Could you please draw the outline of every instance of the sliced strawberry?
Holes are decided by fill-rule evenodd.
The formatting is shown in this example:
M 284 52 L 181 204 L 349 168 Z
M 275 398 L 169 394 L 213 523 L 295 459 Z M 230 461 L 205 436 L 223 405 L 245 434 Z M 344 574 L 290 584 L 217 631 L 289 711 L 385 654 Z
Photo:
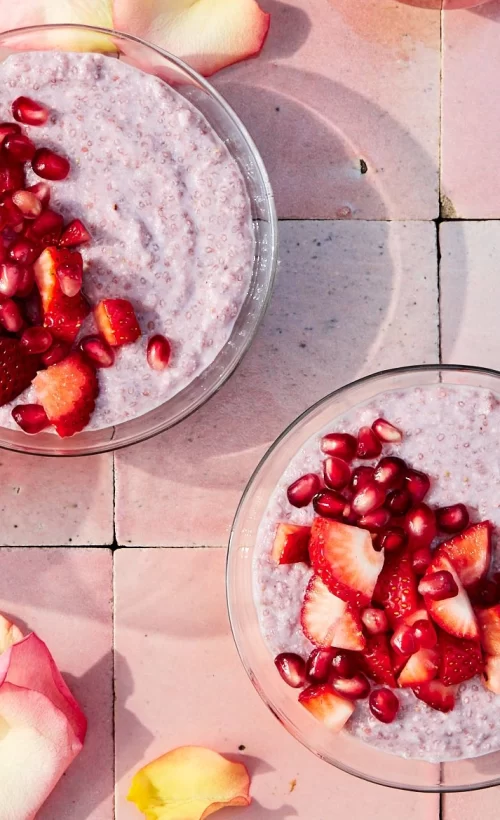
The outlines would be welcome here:
M 401 672 L 398 678 L 398 685 L 401 687 L 406 687 L 418 685 L 434 679 L 437 675 L 439 666 L 440 654 L 438 649 L 434 647 L 435 648 L 421 649 L 409 658 Z
M 21 394 L 31 383 L 36 374 L 39 362 L 38 357 L 26 354 L 25 350 L 18 339 L 7 337 L 0 337 L 0 406 L 8 403 Z
M 39 372 L 33 382 L 38 399 L 59 436 L 66 437 L 81 431 L 88 423 L 95 407 L 95 403 L 98 393 L 98 384 L 95 371 L 81 353 L 73 353 L 58 363 L 51 366 L 46 370 Z
M 455 695 L 456 687 L 445 686 L 440 680 L 433 680 L 417 686 L 413 688 L 414 694 L 421 700 L 434 709 L 446 713 L 452 711 L 455 705 Z
M 340 732 L 354 711 L 354 702 L 336 694 L 328 684 L 316 686 L 310 686 L 304 690 L 299 696 L 299 702 L 318 720 L 327 726 L 328 729 L 334 732 Z
M 309 549 L 311 561 L 316 573 L 320 576 L 332 593 L 360 608 L 370 605 L 373 592 L 384 561 L 382 553 L 374 550 L 369 531 L 317 516 L 313 522 Z
M 49 328 L 54 337 L 70 343 L 74 341 L 84 320 L 90 312 L 90 307 L 81 292 L 71 297 L 62 292 L 58 274 L 58 268 L 67 255 L 73 252 L 58 249 L 52 246 L 45 249 L 34 264 L 35 279 L 40 293 L 43 313 L 43 320 L 44 326 Z
M 417 591 L 417 577 L 413 569 L 411 555 L 408 550 L 386 554 L 383 568 L 376 585 L 373 597 L 375 601 L 383 606 L 393 627 L 400 621 L 419 609 L 419 599 Z
M 425 604 L 431 617 L 443 630 L 456 637 L 471 640 L 479 640 L 479 629 L 470 600 L 453 566 L 444 553 L 436 556 L 424 576 L 439 571 L 447 571 L 451 573 L 458 587 L 458 594 L 453 597 L 439 601 L 433 600 L 425 595 Z
M 496 694 L 500 694 L 500 656 L 496 655 L 497 656 L 486 656 L 484 670 L 484 682 L 486 687 Z
M 385 684 L 394 688 L 397 686 L 396 680 L 394 674 L 389 642 L 385 634 L 370 636 L 366 639 L 366 647 L 362 653 L 362 666 L 367 675 L 377 683 L 381 684 Z
M 475 612 L 479 626 L 481 642 L 483 648 L 486 653 L 490 655 L 500 655 L 500 604 L 486 609 L 476 609 Z
M 95 318 L 99 330 L 110 346 L 119 346 L 135 342 L 141 335 L 141 331 L 132 305 L 128 300 L 122 299 L 107 299 L 101 301 L 95 310 Z
M 450 560 L 466 590 L 480 584 L 486 576 L 490 565 L 491 557 L 491 523 L 487 520 L 470 527 L 439 546 L 436 552 L 436 556 L 446 555 Z
M 439 679 L 447 686 L 457 684 L 469 679 L 482 672 L 484 666 L 480 643 L 477 640 L 473 641 L 460 639 L 441 631 L 439 637 L 439 645 L 441 656 Z
M 75 219 L 67 225 L 63 232 L 62 236 L 59 242 L 60 246 L 67 247 L 72 247 L 89 242 L 91 239 L 91 235 L 81 220 Z
M 287 564 L 299 562 L 309 562 L 309 558 L 308 547 L 311 528 L 309 527 L 283 523 L 279 523 L 277 529 L 273 545 L 271 554 L 274 561 L 279 564 Z
M 304 633 L 309 640 L 317 646 L 326 647 L 333 646 L 340 649 L 359 651 L 366 645 L 359 614 L 356 609 L 329 591 L 327 587 L 318 576 L 313 576 L 307 587 L 301 611 L 301 625 Z

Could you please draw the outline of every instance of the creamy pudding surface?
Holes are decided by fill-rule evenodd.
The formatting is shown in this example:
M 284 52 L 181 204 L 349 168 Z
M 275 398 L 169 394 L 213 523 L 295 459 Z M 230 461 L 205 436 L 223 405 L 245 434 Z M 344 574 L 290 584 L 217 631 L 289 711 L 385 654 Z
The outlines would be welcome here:
M 399 455 L 409 466 L 428 473 L 432 487 L 424 500 L 432 506 L 441 507 L 460 502 L 467 505 L 472 523 L 489 519 L 493 525 L 493 570 L 500 567 L 500 549 L 496 536 L 500 522 L 500 460 L 498 456 L 500 437 L 500 401 L 489 390 L 437 385 L 428 387 L 388 392 L 338 418 L 307 442 L 292 460 L 271 497 L 259 530 L 254 562 L 254 593 L 263 635 L 273 657 L 282 652 L 295 652 L 306 658 L 313 648 L 301 630 L 300 612 L 306 586 L 313 572 L 303 563 L 278 565 L 270 558 L 277 522 L 310 525 L 314 516 L 312 505 L 299 509 L 288 504 L 286 488 L 301 475 L 312 472 L 319 473 L 323 457 L 319 445 L 322 435 L 329 432 L 346 432 L 355 435 L 362 425 L 371 425 L 377 417 L 386 418 L 404 432 L 401 444 L 384 446 L 384 455 Z M 393 723 L 386 725 L 376 720 L 369 711 L 367 700 L 357 701 L 354 713 L 344 730 L 383 750 L 402 756 L 437 761 L 474 757 L 500 749 L 500 697 L 485 688 L 480 678 L 476 677 L 459 685 L 454 710 L 446 714 L 432 709 L 420 700 L 408 689 L 396 689 L 401 708 Z M 378 459 L 361 462 L 356 458 L 352 465 L 375 464 Z
M 171 398 L 207 368 L 227 342 L 250 285 L 253 260 L 253 235 L 250 203 L 239 166 L 204 117 L 183 97 L 160 80 L 112 58 L 97 54 L 31 52 L 10 56 L 0 67 L 0 121 L 12 119 L 11 102 L 21 94 L 36 99 L 51 110 L 46 125 L 27 129 L 31 139 L 69 158 L 72 170 L 65 180 L 51 183 L 51 207 L 68 219 L 81 218 L 92 234 L 92 242 L 80 249 L 85 262 L 83 291 L 92 305 L 105 298 L 125 298 L 133 304 L 143 335 L 137 343 L 120 348 L 113 367 L 99 371 L 100 393 L 88 429 L 104 428 L 142 414 Z M 150 370 L 146 358 L 147 341 L 153 334 L 163 334 L 172 342 L 172 363 L 162 372 Z M 36 400 L 32 387 L 13 402 L 0 408 L 0 425 L 16 427 L 11 415 L 13 405 Z M 87 320 L 79 336 L 95 331 L 91 320 Z M 40 181 L 31 169 L 27 176 L 27 185 Z

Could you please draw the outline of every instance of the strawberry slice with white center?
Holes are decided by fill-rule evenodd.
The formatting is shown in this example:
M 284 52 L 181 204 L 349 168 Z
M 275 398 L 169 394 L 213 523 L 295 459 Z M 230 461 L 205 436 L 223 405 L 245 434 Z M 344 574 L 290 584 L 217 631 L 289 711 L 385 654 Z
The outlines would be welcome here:
M 425 577 L 439 571 L 447 571 L 453 576 L 458 588 L 458 594 L 453 597 L 438 601 L 432 599 L 428 596 L 424 596 L 426 607 L 433 621 L 445 631 L 458 638 L 473 640 L 479 640 L 479 627 L 471 603 L 458 575 L 450 561 L 442 552 L 434 558 L 426 573 Z
M 481 635 L 481 643 L 485 652 L 490 655 L 500 655 L 500 604 L 495 606 L 483 609 L 476 609 L 475 612 L 478 622 Z
M 313 576 L 307 587 L 301 611 L 301 625 L 304 633 L 309 640 L 317 646 L 326 647 L 333 646 L 337 648 L 358 651 L 363 649 L 366 642 L 362 630 L 362 625 L 358 611 L 346 602 L 330 592 L 326 586 L 318 576 Z
M 398 678 L 398 685 L 401 687 L 406 687 L 418 685 L 434 679 L 437 675 L 439 666 L 440 654 L 437 648 L 430 648 L 426 649 L 421 649 L 410 657 L 403 668 Z
M 366 646 L 362 653 L 362 662 L 365 673 L 373 680 L 377 683 L 387 685 L 396 689 L 397 685 L 393 669 L 393 664 L 389 642 L 385 634 L 380 634 L 367 637 Z
M 413 688 L 414 693 L 416 697 L 424 702 L 433 709 L 446 713 L 452 711 L 455 705 L 455 699 L 456 687 L 452 686 L 445 686 L 440 680 L 432 680 L 428 682 L 417 686 Z
M 440 545 L 436 551 L 436 557 L 446 555 L 451 562 L 464 588 L 468 590 L 481 583 L 487 575 L 491 559 L 491 523 L 487 520 L 467 528 L 466 530 Z
M 328 587 L 332 593 L 360 608 L 370 605 L 375 586 L 384 561 L 382 553 L 374 550 L 369 531 L 317 516 L 313 521 L 309 549 L 312 566 Z
M 299 697 L 299 701 L 316 719 L 324 724 L 327 728 L 333 732 L 340 732 L 354 711 L 354 702 L 336 694 L 328 684 L 316 686 L 311 686 L 302 691 Z
M 309 558 L 308 547 L 311 528 L 306 526 L 295 525 L 291 524 L 279 523 L 277 529 L 271 553 L 273 560 L 279 564 L 287 564 L 301 562 L 309 563 Z
M 439 636 L 439 647 L 441 655 L 439 678 L 446 686 L 460 683 L 482 673 L 484 665 L 480 644 L 477 640 L 472 641 L 459 639 L 442 631 Z
M 500 694 L 500 656 L 487 656 L 485 660 L 484 675 L 484 682 L 486 687 L 496 694 Z

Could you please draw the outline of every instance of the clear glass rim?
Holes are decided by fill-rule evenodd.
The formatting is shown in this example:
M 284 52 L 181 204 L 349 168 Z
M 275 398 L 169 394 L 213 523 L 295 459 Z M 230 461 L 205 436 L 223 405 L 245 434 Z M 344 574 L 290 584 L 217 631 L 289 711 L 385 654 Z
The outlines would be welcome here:
M 30 455 L 45 457 L 81 457 L 116 451 L 148 440 L 165 431 L 174 427 L 195 412 L 221 389 L 242 361 L 254 340 L 271 299 L 276 278 L 278 255 L 278 223 L 273 192 L 267 171 L 259 151 L 248 131 L 238 116 L 220 93 L 201 75 L 182 60 L 164 49 L 136 36 L 113 29 L 83 24 L 59 23 L 15 28 L 0 32 L 0 48 L 5 38 L 30 33 L 67 30 L 85 31 L 123 39 L 137 44 L 155 52 L 172 63 L 187 74 L 191 79 L 205 90 L 220 106 L 239 132 L 255 164 L 266 192 L 269 223 L 269 236 L 268 245 L 269 259 L 266 292 L 259 306 L 252 328 L 241 345 L 238 355 L 223 372 L 210 388 L 203 392 L 193 404 L 183 412 L 179 412 L 173 419 L 157 424 L 141 433 L 132 434 L 122 441 L 116 443 L 113 438 L 100 444 L 83 444 L 81 450 L 76 449 L 58 453 L 56 446 L 53 451 L 29 445 L 29 436 L 26 447 L 22 448 L 5 442 L 0 442 L 0 449 Z M 116 425 L 114 429 L 119 429 L 120 425 Z M 108 427 L 101 431 L 112 429 Z
M 251 682 L 268 709 L 294 739 L 318 757 L 338 769 L 357 778 L 382 786 L 404 791 L 439 794 L 478 791 L 500 785 L 500 773 L 495 778 L 472 784 L 431 784 L 427 785 L 398 783 L 357 770 L 339 760 L 319 753 L 291 729 L 287 715 L 277 713 L 272 703 L 260 685 L 246 657 L 238 635 L 236 608 L 232 593 L 230 573 L 233 556 L 236 550 L 236 530 L 246 502 L 253 489 L 254 484 L 263 467 L 268 461 L 285 438 L 306 419 L 339 395 L 351 389 L 366 383 L 373 382 L 389 377 L 414 373 L 426 373 L 455 372 L 477 374 L 500 379 L 500 372 L 491 368 L 456 364 L 421 364 L 382 370 L 354 380 L 334 390 L 314 403 L 293 420 L 274 441 L 260 460 L 247 483 L 236 510 L 230 532 L 226 560 L 226 602 L 232 637 L 241 662 Z M 441 773 L 444 764 L 437 764 Z

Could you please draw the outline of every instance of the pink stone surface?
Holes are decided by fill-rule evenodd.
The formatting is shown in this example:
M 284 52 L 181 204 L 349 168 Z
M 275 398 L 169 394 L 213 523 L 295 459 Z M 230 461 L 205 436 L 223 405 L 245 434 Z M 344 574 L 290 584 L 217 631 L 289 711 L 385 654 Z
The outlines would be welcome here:
M 88 719 L 88 734 L 83 751 L 69 769 L 37 816 L 37 820 L 113 820 L 113 774 L 112 593 L 112 555 L 109 549 L 77 549 L 1 548 L 0 553 L 0 611 L 10 617 L 25 631 L 35 631 L 47 644 L 61 672 Z
M 98 545 L 113 543 L 113 461 L 111 455 L 69 459 L 36 457 L 0 450 L 0 515 L 2 524 L 0 532 L 0 544 L 9 546 Z
M 500 162 L 500 107 L 497 100 L 497 79 L 500 73 L 500 50 L 497 45 L 500 21 L 500 2 L 495 1 L 468 11 L 454 12 L 443 16 L 442 168 L 442 186 L 443 212 L 445 216 L 475 219 L 500 218 L 500 190 L 495 170 Z
M 277 288 L 263 326 L 239 370 L 217 396 L 192 417 L 160 437 L 116 454 L 116 494 L 115 499 L 117 538 L 120 544 L 143 546 L 221 545 L 227 542 L 231 522 L 242 491 L 255 465 L 276 436 L 303 410 L 330 391 L 362 375 L 396 365 L 438 361 L 437 277 L 435 225 L 423 223 L 323 222 L 283 222 L 281 226 L 281 267 Z
M 246 762 L 252 776 L 252 806 L 246 810 L 228 809 L 220 815 L 228 820 L 285 820 L 296 817 L 308 820 L 330 817 L 333 805 L 342 806 L 342 817 L 366 818 L 367 806 L 372 820 L 400 818 L 407 820 L 438 820 L 439 797 L 409 794 L 356 780 L 316 758 L 289 735 L 269 713 L 246 676 L 233 643 L 226 614 L 224 588 L 225 551 L 216 549 L 132 549 L 115 552 L 116 724 L 117 820 L 139 820 L 138 812 L 126 799 L 131 777 L 139 767 L 172 748 L 187 744 L 202 744 Z M 180 601 L 190 602 L 190 606 L 179 606 Z
M 288 2 L 263 0 L 262 6 L 273 14 L 269 38 L 259 59 L 234 66 L 216 76 L 214 82 L 243 119 L 262 152 L 275 191 L 280 218 L 434 219 L 438 213 L 439 88 L 440 84 L 440 16 L 390 0 L 301 0 Z M 366 163 L 367 173 L 361 174 L 361 159 Z

